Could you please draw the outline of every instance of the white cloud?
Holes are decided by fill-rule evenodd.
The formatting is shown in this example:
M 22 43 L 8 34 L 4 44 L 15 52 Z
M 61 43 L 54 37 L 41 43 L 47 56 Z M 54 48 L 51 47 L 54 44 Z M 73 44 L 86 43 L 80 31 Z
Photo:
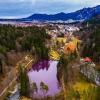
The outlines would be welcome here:
M 80 4 L 85 5 L 93 6 L 98 4 L 99 5 L 100 4 L 100 0 L 0 0 L 0 3 L 30 3 L 35 4 L 36 2 L 39 3 L 58 3 L 56 2 L 60 3 L 71 4 L 75 4 L 73 5 L 77 4 L 78 6 L 78 4 L 82 5 Z
M 48 3 L 52 2 L 56 2 L 68 4 L 75 4 L 73 5 L 78 4 L 76 5 L 80 4 L 93 6 L 96 5 L 100 5 L 100 0 L 37 0 L 35 1 L 42 2 L 50 2 Z M 34 1 L 35 0 L 33 0 L 33 1 Z
M 0 0 L 0 3 L 6 3 L 4 4 L 9 3 L 32 3 L 33 4 L 37 1 L 35 0 Z

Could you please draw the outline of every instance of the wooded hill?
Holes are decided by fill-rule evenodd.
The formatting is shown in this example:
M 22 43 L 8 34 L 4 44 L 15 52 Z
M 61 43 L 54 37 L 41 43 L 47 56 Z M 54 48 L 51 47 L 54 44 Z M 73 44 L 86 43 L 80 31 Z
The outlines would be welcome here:
M 96 62 L 100 63 L 100 15 L 98 15 L 94 17 L 90 20 L 84 23 L 83 26 L 84 27 L 81 31 L 83 34 L 81 38 L 83 39 L 83 41 L 85 44 L 82 54 L 82 55 L 86 57 L 86 56 L 90 57 Z
M 3 71 L 2 68 L 3 70 L 2 66 L 3 68 L 3 64 L 9 65 L 9 61 L 8 63 L 9 59 L 8 54 L 9 53 L 11 57 L 12 55 L 13 60 L 15 60 L 18 58 L 14 57 L 13 58 L 13 54 L 17 54 L 18 53 L 22 54 L 24 52 L 31 52 L 33 54 L 35 53 L 37 55 L 38 59 L 44 59 L 46 58 L 47 60 L 48 56 L 48 50 L 45 46 L 45 41 L 47 37 L 48 39 L 48 36 L 44 28 L 39 28 L 35 26 L 23 27 L 17 27 L 9 25 L 0 25 L 0 73 L 4 72 Z M 12 63 L 10 65 L 14 62 L 12 61 L 11 61 Z

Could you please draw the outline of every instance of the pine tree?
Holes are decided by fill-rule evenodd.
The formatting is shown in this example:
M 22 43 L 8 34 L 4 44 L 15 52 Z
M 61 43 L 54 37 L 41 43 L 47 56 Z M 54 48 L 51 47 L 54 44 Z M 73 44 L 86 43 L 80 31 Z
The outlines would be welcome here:
M 19 75 L 20 89 L 20 94 L 23 96 L 29 97 L 29 81 L 27 73 L 23 66 L 20 65 L 19 68 Z

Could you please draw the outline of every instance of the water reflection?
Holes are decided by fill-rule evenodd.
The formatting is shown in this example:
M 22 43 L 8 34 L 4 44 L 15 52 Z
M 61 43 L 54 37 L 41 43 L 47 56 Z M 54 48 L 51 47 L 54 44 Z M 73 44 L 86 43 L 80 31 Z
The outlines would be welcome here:
M 46 60 L 42 60 L 38 62 L 32 66 L 32 69 L 35 71 L 40 72 L 38 71 L 43 70 L 46 69 L 47 71 L 50 65 L 50 61 Z
M 36 96 L 41 96 L 39 97 L 44 96 L 43 93 L 40 88 L 41 88 L 40 85 L 41 82 L 45 83 L 48 87 L 49 88 L 47 93 L 44 95 L 48 96 L 46 95 L 53 96 L 60 91 L 59 87 L 58 83 L 59 85 L 57 78 L 57 63 L 59 62 L 55 61 L 48 61 L 44 60 L 46 61 L 41 61 L 37 63 L 32 66 L 32 70 L 29 71 L 28 74 L 30 82 L 30 84 L 36 83 L 38 89 L 37 93 L 33 94 Z

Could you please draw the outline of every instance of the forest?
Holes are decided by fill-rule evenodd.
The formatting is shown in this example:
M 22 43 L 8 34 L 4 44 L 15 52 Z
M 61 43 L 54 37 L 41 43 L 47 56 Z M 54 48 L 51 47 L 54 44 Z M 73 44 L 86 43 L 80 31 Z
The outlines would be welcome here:
M 45 40 L 49 37 L 44 28 L 38 28 L 37 26 L 33 26 L 29 27 L 31 26 L 25 27 L 18 27 L 10 25 L 0 25 L 0 73 L 3 73 L 3 66 L 5 63 L 8 67 L 9 66 L 9 62 L 7 62 L 9 58 L 7 58 L 7 53 L 10 52 L 12 53 L 12 50 L 15 54 L 19 52 L 21 53 L 26 52 L 31 52 L 33 54 L 37 53 L 35 54 L 37 54 L 37 58 L 39 59 L 44 58 L 48 58 L 48 50 L 45 46 Z
M 96 63 L 100 63 L 100 23 L 99 25 L 100 21 L 99 15 L 97 16 L 96 16 L 89 20 L 82 23 L 82 27 L 84 27 L 80 30 L 79 35 L 80 33 L 81 38 L 83 41 L 83 48 L 82 53 L 81 53 L 83 57 L 87 57 L 85 56 L 92 58 L 94 62 L 95 60 Z

